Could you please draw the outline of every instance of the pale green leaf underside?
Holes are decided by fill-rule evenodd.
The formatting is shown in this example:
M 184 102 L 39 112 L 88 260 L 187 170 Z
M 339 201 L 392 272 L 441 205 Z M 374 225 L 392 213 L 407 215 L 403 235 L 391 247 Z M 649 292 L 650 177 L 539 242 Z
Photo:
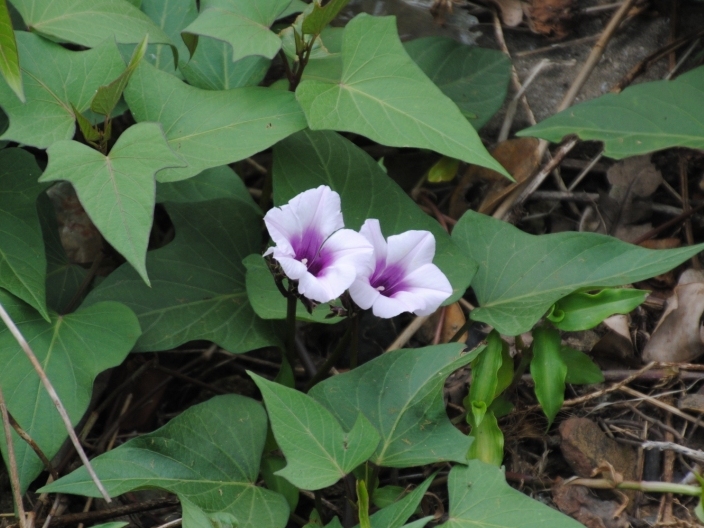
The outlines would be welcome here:
M 502 469 L 472 459 L 467 466 L 456 466 L 451 470 L 448 480 L 450 508 L 448 521 L 442 524 L 439 528 L 583 528 L 582 524 L 548 506 L 529 497 L 523 493 L 512 488 L 507 484 Z
M 704 149 L 704 88 L 704 67 L 699 67 L 671 81 L 654 81 L 629 87 L 619 94 L 607 94 L 567 109 L 529 128 L 519 132 L 518 136 L 534 136 L 558 143 L 567 134 L 577 134 L 582 140 L 598 140 L 604 142 L 604 155 L 616 159 L 639 155 L 675 146 Z
M 273 178 L 275 205 L 284 204 L 294 196 L 308 189 L 323 185 L 327 185 L 340 194 L 345 226 L 352 229 L 359 229 L 367 218 L 379 219 L 382 231 L 386 237 L 411 229 L 428 230 L 436 237 L 436 252 L 434 263 L 445 273 L 453 288 L 453 295 L 446 303 L 455 301 L 465 293 L 477 266 L 453 241 L 436 221 L 418 209 L 418 207 L 394 181 L 390 179 L 372 158 L 345 138 L 331 131 L 314 132 L 305 130 L 280 142 L 274 149 Z
M 143 333 L 136 345 L 136 351 L 155 351 L 168 350 L 186 342 L 198 339 L 214 341 L 230 352 L 239 353 L 266 346 L 280 344 L 278 331 L 272 323 L 261 320 L 254 313 L 247 299 L 245 284 L 245 269 L 241 259 L 261 249 L 260 225 L 261 216 L 240 181 L 242 192 L 237 198 L 225 198 L 204 202 L 167 204 L 167 210 L 175 227 L 175 239 L 166 246 L 148 253 L 146 267 L 152 283 L 152 288 L 147 287 L 137 273 L 128 264 L 118 268 L 88 296 L 84 304 L 89 305 L 102 300 L 116 300 L 129 306 L 138 316 Z
M 255 485 L 267 430 L 266 414 L 258 402 L 239 395 L 227 395 L 213 398 L 206 402 L 190 408 L 158 430 L 138 437 L 93 460 L 93 466 L 109 493 L 115 496 L 134 490 L 159 488 L 177 494 L 180 499 L 216 518 L 223 513 L 239 520 L 238 528 L 284 528 L 288 518 L 288 507 L 283 496 Z M 83 467 L 43 489 L 48 491 L 100 497 Z M 203 528 L 203 525 L 185 522 L 183 528 Z M 190 511 L 184 519 L 198 518 L 197 511 Z
M 160 181 L 175 181 L 189 178 L 208 168 L 229 164 L 248 157 L 267 148 L 282 139 L 306 126 L 305 119 L 293 95 L 289 92 L 268 89 L 261 87 L 248 87 L 222 91 L 204 90 L 187 85 L 172 75 L 159 70 L 147 63 L 142 63 L 134 73 L 125 92 L 125 98 L 136 120 L 160 122 L 171 148 L 188 162 L 188 167 L 161 171 L 156 178 Z
M 466 45 L 446 37 L 427 37 L 413 40 L 404 44 L 406 50 L 410 56 L 430 79 L 457 105 L 475 129 L 479 130 L 501 107 L 506 96 L 511 70 L 511 62 L 505 54 L 499 51 Z
M 24 94 L 16 39 L 7 5 L 6 0 L 0 1 L 0 72 L 7 83 L 12 89 L 21 102 L 25 102 L 25 98 Z
M 75 141 L 58 141 L 48 149 L 49 163 L 40 181 L 45 182 L 61 180 L 71 181 L 84 209 L 106 240 L 131 263 L 149 285 L 145 264 L 146 254 L 153 217 L 155 194 L 155 173 L 167 167 L 185 166 L 184 161 L 174 154 L 165 139 L 160 126 L 154 123 L 138 123 L 123 132 L 107 156 L 87 146 Z
M 25 151 L 13 148 L 0 151 L 0 286 L 26 302 L 38 311 L 45 319 L 49 318 L 46 306 L 45 276 L 47 269 L 47 262 L 43 248 L 43 240 L 36 205 L 38 195 L 42 192 L 44 186 L 36 182 L 41 173 L 33 156 Z
M 77 44 L 88 47 L 96 47 L 107 39 L 121 43 L 138 43 L 148 32 L 150 42 L 157 43 L 172 44 L 168 36 L 145 14 L 126 0 L 64 0 L 59 2 L 52 0 L 12 0 L 13 4 L 21 14 L 27 26 L 33 31 L 55 40 Z
M 139 324 L 134 314 L 126 307 L 117 303 L 100 303 L 65 316 L 50 312 L 51 322 L 44 321 L 34 309 L 0 290 L 0 301 L 13 319 L 28 342 L 55 388 L 73 423 L 77 424 L 82 417 L 90 401 L 95 377 L 102 371 L 120 364 L 131 350 L 140 332 Z M 63 423 L 28 359 L 13 337 L 4 326 L 0 330 L 0 382 L 9 410 L 17 421 L 51 460 L 68 436 Z M 13 432 L 15 453 L 23 492 L 45 467 L 31 448 Z M 5 443 L 3 435 L 0 444 L 6 457 Z
M 344 32 L 342 53 L 343 63 L 341 78 L 336 82 L 313 80 L 304 80 L 296 89 L 296 96 L 306 115 L 310 128 L 314 130 L 329 129 L 361 134 L 379 143 L 392 146 L 426 148 L 451 157 L 506 173 L 499 163 L 491 157 L 482 144 L 474 129 L 467 121 L 455 104 L 434 85 L 408 55 L 399 41 L 394 17 L 377 17 L 361 14 L 348 23 Z
M 267 380 L 250 372 L 250 375 L 261 391 L 275 438 L 286 459 L 287 466 L 275 473 L 285 478 L 297 487 L 310 490 L 316 490 L 333 485 L 356 467 L 367 460 L 374 451 L 379 441 L 379 436 L 367 419 L 362 415 L 358 415 L 353 424 L 346 432 L 330 411 L 309 396 L 301 392 Z
M 471 286 L 477 295 L 479 307 L 471 312 L 472 319 L 489 324 L 505 335 L 516 335 L 529 331 L 557 300 L 579 289 L 619 286 L 650 278 L 671 269 L 704 249 L 704 245 L 668 250 L 651 250 L 629 244 L 612 237 L 590 233 L 569 232 L 536 236 L 525 233 L 509 224 L 469 210 L 460 220 L 453 231 L 452 239 L 480 265 Z
M 464 462 L 471 441 L 451 424 L 445 411 L 442 391 L 445 380 L 449 374 L 472 361 L 476 354 L 462 354 L 463 344 L 449 344 L 390 352 L 358 367 L 353 371 L 330 378 L 312 388 L 309 395 L 324 405 L 346 429 L 352 426 L 361 412 L 381 434 L 381 442 L 371 459 L 375 464 L 388 467 L 410 467 L 444 461 Z
M 56 141 L 73 137 L 75 130 L 75 120 L 71 104 L 81 113 L 88 108 L 97 88 L 112 81 L 126 68 L 114 42 L 108 39 L 94 49 L 80 52 L 70 51 L 37 35 L 24 32 L 16 32 L 26 100 L 24 104 L 20 102 L 4 81 L 0 81 L 0 105 L 10 118 L 10 126 L 0 138 L 40 148 L 46 148 Z

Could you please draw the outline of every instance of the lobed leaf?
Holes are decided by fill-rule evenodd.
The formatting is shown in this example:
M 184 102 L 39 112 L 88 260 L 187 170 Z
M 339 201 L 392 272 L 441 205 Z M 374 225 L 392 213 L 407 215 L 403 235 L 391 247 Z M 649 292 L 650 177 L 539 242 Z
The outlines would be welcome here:
M 480 265 L 471 285 L 479 302 L 479 308 L 472 311 L 471 318 L 491 325 L 504 335 L 516 335 L 529 331 L 556 301 L 578 290 L 619 286 L 643 280 L 668 271 L 704 249 L 704 245 L 668 250 L 651 250 L 629 244 L 612 237 L 590 233 L 569 232 L 536 236 L 525 233 L 509 224 L 469 210 L 460 220 L 453 231 L 452 239 Z
M 139 436 L 96 458 L 91 463 L 109 493 L 114 496 L 141 489 L 161 489 L 177 494 L 184 508 L 184 528 L 202 528 L 216 521 L 229 521 L 239 528 L 285 528 L 288 518 L 288 506 L 283 496 L 257 486 L 260 460 L 266 439 L 267 421 L 263 407 L 253 400 L 239 395 L 227 395 L 216 397 L 190 408 L 156 431 Z M 96 497 L 100 495 L 83 467 L 43 488 L 43 492 L 77 494 Z

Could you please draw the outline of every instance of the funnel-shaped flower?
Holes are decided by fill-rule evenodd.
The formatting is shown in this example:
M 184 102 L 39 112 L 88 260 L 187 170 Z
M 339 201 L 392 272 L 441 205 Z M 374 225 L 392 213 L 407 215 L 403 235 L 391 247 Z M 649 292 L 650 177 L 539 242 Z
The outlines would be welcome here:
M 297 280 L 299 293 L 312 300 L 323 303 L 337 298 L 352 284 L 359 270 L 367 266 L 372 257 L 373 248 L 370 242 L 360 234 L 344 227 L 339 195 L 326 186 L 320 186 L 297 195 L 287 204 L 279 208 L 273 208 L 265 215 L 264 220 L 270 235 L 276 245 L 265 252 L 265 256 L 271 254 L 289 279 Z
M 372 308 L 374 315 L 384 318 L 390 318 L 405 312 L 412 312 L 418 315 L 430 315 L 452 294 L 452 288 L 447 278 L 432 261 L 435 253 L 435 238 L 429 231 L 409 231 L 384 239 L 378 220 L 368 218 L 359 232 L 374 245 L 374 258 L 369 266 L 361 272 L 349 290 L 352 298 L 357 305 L 364 309 Z

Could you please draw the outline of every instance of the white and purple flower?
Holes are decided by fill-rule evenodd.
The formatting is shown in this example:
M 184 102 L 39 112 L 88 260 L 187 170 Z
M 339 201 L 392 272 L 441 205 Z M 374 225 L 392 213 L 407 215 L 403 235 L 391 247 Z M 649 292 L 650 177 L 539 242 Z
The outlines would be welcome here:
M 268 249 L 264 255 L 272 255 L 289 279 L 298 281 L 298 292 L 309 299 L 322 303 L 328 302 L 340 296 L 354 281 L 359 271 L 368 267 L 373 255 L 373 245 L 361 234 L 344 227 L 340 196 L 326 185 L 298 194 L 285 205 L 269 210 L 264 218 L 269 234 L 276 245 Z
M 359 232 L 374 246 L 374 257 L 365 268 L 361 269 L 356 279 L 350 287 L 350 294 L 355 303 L 363 309 L 372 308 L 374 315 L 384 318 L 394 317 L 404 312 L 412 312 L 418 315 L 431 315 L 452 293 L 452 288 L 447 278 L 432 261 L 435 253 L 435 238 L 429 231 L 408 231 L 384 239 L 378 219 L 367 219 Z

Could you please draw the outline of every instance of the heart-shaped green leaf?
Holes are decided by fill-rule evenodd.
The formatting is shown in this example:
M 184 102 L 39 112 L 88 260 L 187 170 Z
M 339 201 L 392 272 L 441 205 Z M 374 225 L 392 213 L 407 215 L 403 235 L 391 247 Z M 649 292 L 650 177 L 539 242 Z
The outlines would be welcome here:
M 143 333 L 136 345 L 137 351 L 155 351 L 168 350 L 188 341 L 203 339 L 213 341 L 234 354 L 281 343 L 277 327 L 256 317 L 248 301 L 245 286 L 245 270 L 242 260 L 245 256 L 261 249 L 261 214 L 239 179 L 234 176 L 233 185 L 238 181 L 241 193 L 238 197 L 225 198 L 206 202 L 168 204 L 167 210 L 175 226 L 175 239 L 166 246 L 148 253 L 146 267 L 152 282 L 152 288 L 147 287 L 136 272 L 127 264 L 119 268 L 89 294 L 83 304 L 90 305 L 101 300 L 117 300 L 132 308 L 139 318 Z
M 7 83 L 23 104 L 25 100 L 16 39 L 7 5 L 6 0 L 0 0 L 0 72 Z
M 440 91 L 407 54 L 398 36 L 394 17 L 377 17 L 361 14 L 348 23 L 344 32 L 342 52 L 343 66 L 341 76 L 337 81 L 303 80 L 296 90 L 296 96 L 304 111 L 310 128 L 314 130 L 327 129 L 359 133 L 381 144 L 402 147 L 414 147 L 431 149 L 447 156 L 490 168 L 510 177 L 499 163 L 489 155 L 475 131 L 452 101 Z
M 176 48 L 178 54 L 179 68 L 189 61 L 189 51 L 181 37 L 181 31 L 197 17 L 198 13 L 196 0 L 141 0 L 141 9 L 156 25 L 162 29 Z M 171 73 L 176 73 L 172 46 L 159 44 L 150 44 L 147 49 L 146 60 L 161 70 Z
M 278 36 L 268 29 L 272 24 L 289 5 L 292 0 L 258 0 L 254 3 L 250 0 L 201 0 L 201 12 L 196 20 L 183 30 L 184 34 L 200 35 L 220 40 L 229 43 L 234 51 L 232 56 L 235 61 L 250 55 L 260 55 L 270 59 L 274 57 L 281 47 L 281 42 Z
M 477 131 L 500 109 L 505 99 L 511 72 L 511 61 L 503 52 L 463 44 L 446 37 L 427 37 L 413 40 L 404 44 L 406 50 L 410 56 L 423 71 L 460 109 Z
M 450 509 L 448 521 L 440 525 L 441 528 L 583 528 L 582 524 L 546 505 L 514 489 L 507 484 L 502 470 L 497 467 L 472 459 L 466 466 L 455 466 L 450 472 L 448 479 Z
M 239 395 L 224 395 L 190 408 L 153 433 L 142 435 L 94 459 L 93 466 L 109 493 L 114 496 L 138 489 L 159 488 L 177 494 L 188 510 L 188 518 L 215 519 L 236 519 L 238 528 L 284 528 L 288 518 L 288 507 L 283 496 L 255 485 L 258 477 L 260 459 L 264 446 L 267 428 L 266 414 L 261 406 L 253 400 Z M 97 490 L 83 467 L 42 489 L 48 492 L 67 493 L 98 497 Z M 184 528 L 200 528 L 213 525 L 187 522 L 184 514 Z
M 36 205 L 38 195 L 42 192 L 44 187 L 36 182 L 41 173 L 32 155 L 23 150 L 14 148 L 0 151 L 0 227 L 0 286 L 31 305 L 48 321 L 49 317 L 46 306 L 45 276 L 47 268 L 47 262 L 43 249 L 43 240 Z
M 606 288 L 596 293 L 582 292 L 575 292 L 557 301 L 547 317 L 558 329 L 565 331 L 580 331 L 593 328 L 612 315 L 617 314 L 627 314 L 644 302 L 649 293 L 648 291 L 620 288 Z
M 530 371 L 534 381 L 536 395 L 544 412 L 548 419 L 548 424 L 551 424 L 561 407 L 564 400 L 565 382 L 567 371 L 567 366 L 562 358 L 560 333 L 554 328 L 540 326 L 533 331 L 533 357 L 530 364 Z
M 599 140 L 604 142 L 604 155 L 616 159 L 639 155 L 675 146 L 704 149 L 704 107 L 701 103 L 704 98 L 704 67 L 699 67 L 672 80 L 654 81 L 629 87 L 619 94 L 605 94 L 597 98 L 571 107 L 529 128 L 519 132 L 517 136 L 534 136 L 558 143 L 566 134 L 577 134 L 582 140 Z
M 330 411 L 309 396 L 301 392 L 267 380 L 249 372 L 262 394 L 275 438 L 287 461 L 286 467 L 275 474 L 285 478 L 297 487 L 310 490 L 317 490 L 334 484 L 371 456 L 379 442 L 379 435 L 363 414 L 359 414 L 351 428 L 346 433 Z
M 333 132 L 314 132 L 305 130 L 277 144 L 274 149 L 273 178 L 275 204 L 282 205 L 300 192 L 322 185 L 327 185 L 340 194 L 345 224 L 348 228 L 359 229 L 367 218 L 379 218 L 383 235 L 388 236 L 412 229 L 430 231 L 436 238 L 436 253 L 434 262 L 445 274 L 453 287 L 453 296 L 445 303 L 450 303 L 463 295 L 477 266 L 464 252 L 460 250 L 437 222 L 422 212 L 398 185 L 386 175 L 381 167 L 368 155 L 345 138 Z
M 376 465 L 390 467 L 408 467 L 446 461 L 464 463 L 471 441 L 451 424 L 446 414 L 442 391 L 445 380 L 449 374 L 472 361 L 478 353 L 462 354 L 463 346 L 455 343 L 417 349 L 401 350 L 387 353 L 347 373 L 332 377 L 313 387 L 309 394 L 331 411 L 344 427 L 351 428 L 360 413 L 365 415 L 381 435 L 381 442 L 371 459 Z
M 49 162 L 46 170 L 40 179 L 41 182 L 64 180 L 71 182 L 86 212 L 108 242 L 123 255 L 149 285 L 145 263 L 146 254 L 153 217 L 155 194 L 155 173 L 167 167 L 185 166 L 183 160 L 176 156 L 167 143 L 160 126 L 154 123 L 140 123 L 128 128 L 119 138 L 107 156 L 83 144 L 73 141 L 58 141 L 48 149 Z
M 134 73 L 125 92 L 125 98 L 136 121 L 156 121 L 161 123 L 170 146 L 188 162 L 189 166 L 179 169 L 168 169 L 159 173 L 158 181 L 175 181 L 189 178 L 208 168 L 224 165 L 243 159 L 269 147 L 280 140 L 306 126 L 304 117 L 293 95 L 289 92 L 258 87 L 249 87 L 223 91 L 204 90 L 187 85 L 174 76 L 159 70 L 143 61 Z
M 491 325 L 504 335 L 517 335 L 529 331 L 556 301 L 569 294 L 581 289 L 619 286 L 646 279 L 668 271 L 704 249 L 704 245 L 668 250 L 651 250 L 629 244 L 612 237 L 590 233 L 568 232 L 536 236 L 525 233 L 509 224 L 469 210 L 460 220 L 453 231 L 452 239 L 480 265 L 471 285 L 481 306 L 471 312 L 471 318 Z
M 100 372 L 120 364 L 131 350 L 140 332 L 139 324 L 134 314 L 120 303 L 100 303 L 65 316 L 50 312 L 50 322 L 45 321 L 30 306 L 0 290 L 0 301 L 26 339 L 55 388 L 74 426 L 80 420 L 90 401 L 94 379 Z M 4 324 L 0 330 L 0 381 L 9 410 L 20 425 L 50 459 L 55 455 L 67 437 L 63 422 L 27 357 Z M 23 492 L 43 469 L 43 464 L 31 448 L 13 432 L 13 443 Z M 4 435 L 0 441 L 3 455 L 7 457 Z
M 35 34 L 23 32 L 16 32 L 26 100 L 23 105 L 4 81 L 0 81 L 0 104 L 10 119 L 10 125 L 3 135 L 3 139 L 41 148 L 46 148 L 56 141 L 72 138 L 75 132 L 75 120 L 72 105 L 80 112 L 86 111 L 97 88 L 112 81 L 125 70 L 125 65 L 113 41 L 108 40 L 91 51 L 70 51 Z
M 165 33 L 146 15 L 136 7 L 126 0 L 65 0 L 61 2 L 50 0 L 12 0 L 13 5 L 20 13 L 25 23 L 33 31 L 60 42 L 69 42 L 92 48 L 97 46 L 106 40 L 119 43 L 139 43 L 148 33 L 150 41 L 154 43 L 173 44 Z

